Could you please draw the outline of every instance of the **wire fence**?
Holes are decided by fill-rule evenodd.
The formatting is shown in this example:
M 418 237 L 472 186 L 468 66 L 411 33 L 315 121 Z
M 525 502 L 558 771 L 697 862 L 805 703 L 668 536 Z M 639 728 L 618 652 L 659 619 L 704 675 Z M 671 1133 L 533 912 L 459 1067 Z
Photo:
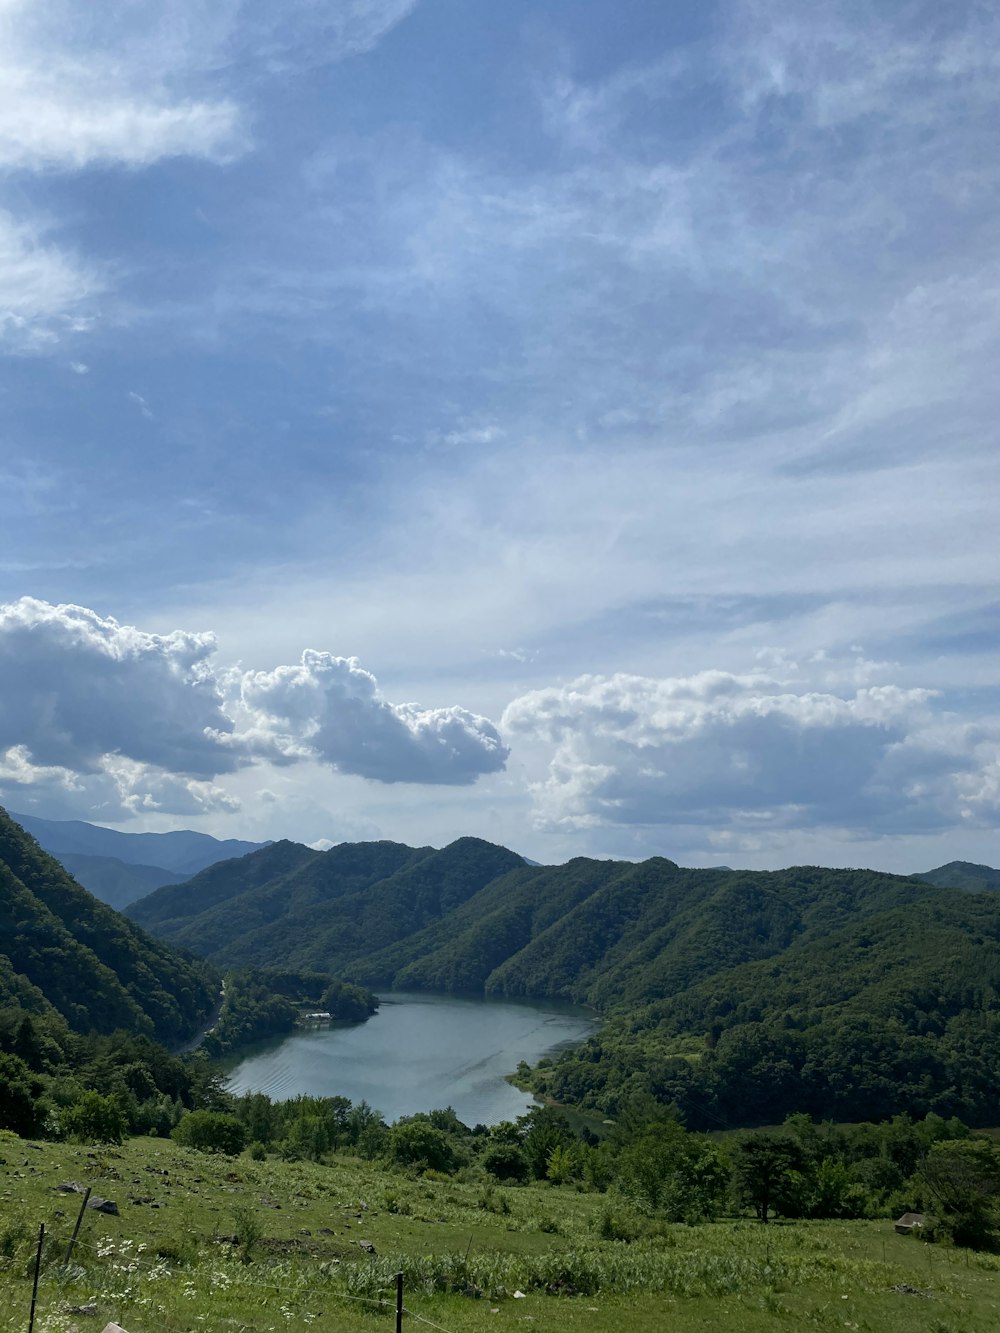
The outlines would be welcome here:
M 138 1307 L 130 1282 L 123 1291 L 122 1279 L 136 1280 L 145 1288 L 163 1280 L 182 1279 L 190 1295 L 209 1297 L 237 1286 L 242 1294 L 255 1294 L 263 1311 L 278 1301 L 285 1302 L 265 1317 L 281 1316 L 287 1329 L 306 1329 L 329 1316 L 327 1302 L 361 1307 L 373 1313 L 395 1314 L 397 1330 L 405 1317 L 444 1333 L 450 1331 L 403 1302 L 403 1273 L 395 1274 L 384 1296 L 365 1296 L 339 1290 L 333 1284 L 338 1268 L 348 1274 L 357 1264 L 340 1259 L 317 1263 L 315 1271 L 295 1284 L 283 1279 L 282 1274 L 252 1263 L 235 1264 L 220 1257 L 220 1267 L 191 1267 L 147 1254 L 145 1244 L 127 1238 L 94 1240 L 79 1234 L 83 1208 L 73 1232 L 60 1233 L 44 1225 L 36 1238 L 23 1241 L 1 1260 L 4 1268 L 24 1279 L 24 1321 L 13 1308 L 0 1312 L 1 1326 L 12 1331 L 25 1327 L 29 1333 L 69 1329 L 74 1318 L 97 1317 L 116 1323 L 129 1312 L 130 1333 L 185 1333 L 200 1326 L 250 1333 L 266 1326 L 242 1315 L 214 1317 L 209 1325 L 204 1314 L 171 1317 Z M 201 1279 L 202 1292 L 195 1291 L 195 1278 Z

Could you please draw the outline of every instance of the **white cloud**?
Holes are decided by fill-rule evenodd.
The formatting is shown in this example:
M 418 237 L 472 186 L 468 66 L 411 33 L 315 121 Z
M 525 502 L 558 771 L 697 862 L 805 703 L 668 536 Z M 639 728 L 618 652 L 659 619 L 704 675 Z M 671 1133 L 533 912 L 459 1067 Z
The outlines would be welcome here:
M 534 788 L 541 820 L 555 827 L 592 829 L 613 825 L 711 829 L 713 834 L 757 835 L 775 830 L 839 829 L 856 838 L 932 832 L 964 822 L 995 825 L 1000 814 L 992 787 L 1000 725 L 972 727 L 938 707 L 932 691 L 881 683 L 838 694 L 759 675 L 705 672 L 687 678 L 583 677 L 566 686 L 534 691 L 511 702 L 501 725 L 548 753 L 548 776 Z
M 25 746 L 36 764 L 62 767 L 83 773 L 101 770 L 105 756 L 114 755 L 198 779 L 232 770 L 237 760 L 219 739 L 234 729 L 209 662 L 216 649 L 212 634 L 177 632 L 167 635 L 149 634 L 79 606 L 55 605 L 29 598 L 0 607 L 0 747 Z
M 0 209 L 0 346 L 15 350 L 31 350 L 43 347 L 80 328 L 96 298 L 105 287 L 105 278 L 96 267 L 46 240 L 44 227 L 19 221 Z
M 190 51 L 162 37 L 169 18 L 150 9 L 144 24 L 135 5 L 130 13 L 90 6 L 85 15 L 78 6 L 58 0 L 6 0 L 0 7 L 0 165 L 8 168 L 77 170 L 96 163 L 141 167 L 170 156 L 193 155 L 220 161 L 230 158 L 247 144 L 236 103 L 224 97 L 199 98 L 186 95 L 183 82 L 190 76 Z
M 151 420 L 155 417 L 145 397 L 134 391 L 128 391 L 128 399 L 136 404 L 141 414 L 145 419 Z
M 318 760 L 340 771 L 380 782 L 466 785 L 503 767 L 508 753 L 491 722 L 458 707 L 424 709 L 414 704 L 393 704 L 382 697 L 375 678 L 355 661 L 307 650 L 299 666 L 254 673 L 216 667 L 214 635 L 179 631 L 161 636 L 123 625 L 86 608 L 25 599 L 0 607 L 0 788 L 25 794 L 46 792 L 60 805 L 88 803 L 110 819 L 159 812 L 194 815 L 239 810 L 242 801 L 212 780 L 260 762 L 286 767 Z
M 466 784 L 504 767 L 508 752 L 490 721 L 458 707 L 425 709 L 413 703 L 392 704 L 381 695 L 375 678 L 355 660 L 307 650 L 298 666 L 281 666 L 270 672 L 247 672 L 242 679 L 242 699 L 254 719 L 250 731 L 254 744 L 286 756 L 314 756 L 344 772 L 384 782 Z

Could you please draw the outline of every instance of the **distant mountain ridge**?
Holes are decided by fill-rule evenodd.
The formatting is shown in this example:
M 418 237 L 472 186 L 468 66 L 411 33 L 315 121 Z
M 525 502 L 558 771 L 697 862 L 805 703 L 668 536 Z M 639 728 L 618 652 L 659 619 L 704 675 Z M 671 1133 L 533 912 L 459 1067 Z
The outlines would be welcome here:
M 209 865 L 255 851 L 266 844 L 233 839 L 222 840 L 191 830 L 181 830 L 164 833 L 126 833 L 81 821 L 55 821 L 9 811 L 12 818 L 48 852 L 61 862 L 80 883 L 101 900 L 118 909 L 166 884 L 183 882 Z
M 79 886 L 65 869 L 10 817 L 0 809 L 0 1004 L 22 1007 L 30 1013 L 58 1012 L 74 1030 L 109 1033 L 119 1028 L 172 1043 L 192 1035 L 209 1012 L 218 993 L 218 975 L 201 961 L 183 956 L 164 942 L 153 938 Z

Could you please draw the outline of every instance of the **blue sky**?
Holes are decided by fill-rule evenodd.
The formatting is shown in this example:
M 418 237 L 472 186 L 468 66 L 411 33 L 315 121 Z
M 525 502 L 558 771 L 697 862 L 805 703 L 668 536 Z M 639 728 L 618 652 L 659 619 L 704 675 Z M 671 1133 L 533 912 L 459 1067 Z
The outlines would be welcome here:
M 997 144 L 1000 16 L 987 4 L 732 2 L 387 0 L 125 0 L 115 7 L 44 0 L 0 0 L 0 800 L 15 810 L 144 830 L 188 826 L 225 836 L 444 841 L 473 832 L 549 862 L 575 855 L 669 855 L 684 863 L 774 866 L 804 861 L 918 870 L 956 857 L 1000 864 L 1000 682 L 997 677 L 1000 271 Z

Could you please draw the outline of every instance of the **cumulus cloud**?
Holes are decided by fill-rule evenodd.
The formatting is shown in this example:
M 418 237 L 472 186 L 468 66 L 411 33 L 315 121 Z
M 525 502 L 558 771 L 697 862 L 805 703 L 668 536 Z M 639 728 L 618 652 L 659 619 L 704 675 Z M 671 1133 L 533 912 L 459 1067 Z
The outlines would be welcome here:
M 487 719 L 457 707 L 424 709 L 414 703 L 392 704 L 381 695 L 375 678 L 354 659 L 307 650 L 298 666 L 281 666 L 270 672 L 249 672 L 242 678 L 242 699 L 253 718 L 252 733 L 255 743 L 278 754 L 315 757 L 341 771 L 385 782 L 465 784 L 504 767 L 508 752 L 494 726 Z
M 534 691 L 510 703 L 501 722 L 508 731 L 542 742 L 549 754 L 548 777 L 534 788 L 541 820 L 554 827 L 647 826 L 706 826 L 718 831 L 829 828 L 870 836 L 931 831 L 963 822 L 996 823 L 999 813 L 991 781 L 1000 729 L 980 726 L 974 730 L 940 708 L 931 690 L 874 684 L 839 693 L 753 674 L 706 672 L 691 677 L 659 679 L 639 676 L 583 677 L 563 687 Z
M 167 635 L 150 634 L 85 608 L 25 598 L 0 608 L 0 748 L 24 745 L 36 763 L 85 773 L 96 771 L 110 753 L 201 779 L 234 769 L 237 758 L 219 739 L 233 730 L 233 723 L 223 710 L 223 698 L 209 662 L 216 645 L 212 634 L 177 631 Z
M 214 780 L 258 762 L 285 765 L 318 760 L 341 771 L 385 783 L 468 784 L 503 767 L 508 753 L 492 723 L 459 707 L 429 709 L 385 700 L 374 677 L 354 660 L 306 650 L 300 664 L 258 673 L 217 667 L 215 636 L 178 630 L 164 635 L 149 633 L 82 607 L 25 599 L 0 607 L 0 789 L 25 794 L 45 792 L 57 804 L 102 809 L 108 818 L 159 811 L 190 815 L 238 809 L 240 803 Z

